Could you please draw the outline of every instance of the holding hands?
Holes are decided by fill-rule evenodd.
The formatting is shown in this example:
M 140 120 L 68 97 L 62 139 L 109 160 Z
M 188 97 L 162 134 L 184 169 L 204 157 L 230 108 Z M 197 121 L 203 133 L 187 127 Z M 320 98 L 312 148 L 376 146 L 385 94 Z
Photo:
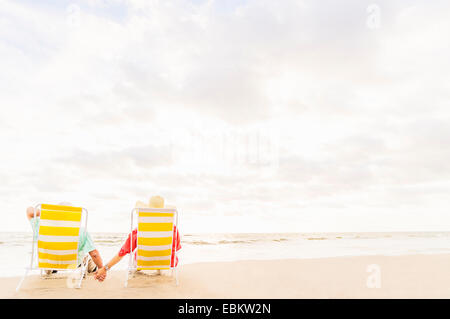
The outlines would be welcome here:
M 107 263 L 100 268 L 99 268 L 95 274 L 94 278 L 100 282 L 104 281 L 107 275 L 107 271 L 122 259 L 122 257 L 117 254 Z
M 99 269 L 95 274 L 94 278 L 100 282 L 103 282 L 105 280 L 107 273 L 107 269 L 104 267 L 103 267 Z

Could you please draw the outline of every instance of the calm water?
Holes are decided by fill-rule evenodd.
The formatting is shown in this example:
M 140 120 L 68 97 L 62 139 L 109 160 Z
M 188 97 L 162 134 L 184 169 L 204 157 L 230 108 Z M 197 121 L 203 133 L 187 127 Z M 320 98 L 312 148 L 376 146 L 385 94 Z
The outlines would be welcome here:
M 383 255 L 432 254 L 450 253 L 450 232 L 398 232 L 396 233 L 317 233 L 245 234 L 188 234 L 182 235 L 182 248 L 179 254 L 181 264 L 201 262 L 248 260 L 275 259 L 319 258 L 338 256 Z M 13 276 L 22 275 L 24 267 L 28 265 L 31 254 L 31 233 L 4 233 L 0 234 L 0 276 Z M 108 260 L 117 253 L 127 234 L 113 233 L 92 233 L 93 238 L 103 258 Z M 114 269 L 125 269 L 127 262 L 123 260 Z

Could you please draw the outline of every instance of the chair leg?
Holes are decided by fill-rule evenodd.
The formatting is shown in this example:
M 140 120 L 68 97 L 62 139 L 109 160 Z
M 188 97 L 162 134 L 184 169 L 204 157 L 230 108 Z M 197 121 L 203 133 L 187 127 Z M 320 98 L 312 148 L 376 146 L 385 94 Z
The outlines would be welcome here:
M 128 285 L 129 274 L 130 270 L 128 268 L 126 271 L 126 278 L 124 286 L 126 289 Z
M 28 274 L 29 269 L 27 268 L 24 275 L 21 279 L 17 287 L 16 286 L 16 291 L 17 293 L 20 289 L 25 279 Z
M 82 261 L 82 263 L 80 271 L 80 277 L 77 286 L 74 288 L 80 289 L 81 287 L 82 281 L 85 275 L 87 267 L 88 259 L 89 258 L 84 258 L 86 259 Z
M 74 288 L 80 289 L 81 287 L 82 281 L 84 276 L 84 272 L 83 268 L 80 272 L 80 276 L 77 286 Z
M 178 272 L 176 267 L 175 269 L 175 274 L 176 286 L 180 285 L 179 284 L 178 279 Z

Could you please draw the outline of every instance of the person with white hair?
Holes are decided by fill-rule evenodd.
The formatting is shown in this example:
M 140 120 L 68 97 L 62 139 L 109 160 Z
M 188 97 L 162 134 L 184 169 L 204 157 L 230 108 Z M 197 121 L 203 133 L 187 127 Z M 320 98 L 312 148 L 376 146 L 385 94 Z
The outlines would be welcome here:
M 87 273 L 96 273 L 98 269 L 103 268 L 103 262 L 101 256 L 99 252 L 95 247 L 94 243 L 89 233 L 82 228 L 80 228 L 79 240 L 78 247 L 78 262 L 79 268 L 82 263 L 87 263 Z M 27 218 L 28 218 L 31 224 L 35 238 L 33 239 L 37 240 L 39 226 L 40 216 L 40 211 L 38 208 L 35 215 L 34 207 L 28 207 L 26 211 Z M 68 206 L 73 206 L 70 202 L 62 202 L 57 205 Z M 47 270 L 46 273 L 47 275 L 58 272 L 56 270 Z

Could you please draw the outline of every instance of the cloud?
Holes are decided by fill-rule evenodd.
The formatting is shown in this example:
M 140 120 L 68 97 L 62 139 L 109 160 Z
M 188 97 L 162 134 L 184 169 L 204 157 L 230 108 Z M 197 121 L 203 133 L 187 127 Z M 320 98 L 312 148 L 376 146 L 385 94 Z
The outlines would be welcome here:
M 377 227 L 403 227 L 402 218 L 410 217 L 409 227 L 428 227 L 423 212 L 433 212 L 440 218 L 445 207 L 450 155 L 446 148 L 450 134 L 448 102 L 450 89 L 448 1 L 379 1 L 380 29 L 367 27 L 367 3 L 350 0 L 343 4 L 331 0 L 319 3 L 307 0 L 272 1 L 268 0 L 226 1 L 95 1 L 74 1 L 73 5 L 3 1 L 0 10 L 0 95 L 0 143 L 7 151 L 2 156 L 2 201 L 9 212 L 35 201 L 68 199 L 81 202 L 103 215 L 102 211 L 111 212 L 111 228 L 138 199 L 144 200 L 154 193 L 160 193 L 184 210 L 192 228 L 198 229 L 198 216 L 258 216 L 278 229 L 320 229 L 336 227 L 340 229 L 370 229 L 364 219 L 377 220 Z M 261 137 L 270 140 L 272 148 L 249 142 Z M 284 218 L 270 213 L 282 209 Z
M 133 168 L 137 170 L 150 170 L 155 167 L 162 166 L 170 166 L 172 160 L 170 146 L 166 146 L 157 147 L 149 145 L 138 147 L 130 147 L 116 151 L 100 152 L 89 152 L 80 150 L 66 157 L 58 158 L 54 161 L 60 163 L 69 169 L 74 169 L 78 176 L 86 178 L 99 177 L 106 178 L 111 177 L 111 172 L 115 172 L 114 176 L 120 176 L 124 178 L 131 176 L 130 172 Z M 136 176 L 140 173 L 136 173 Z

